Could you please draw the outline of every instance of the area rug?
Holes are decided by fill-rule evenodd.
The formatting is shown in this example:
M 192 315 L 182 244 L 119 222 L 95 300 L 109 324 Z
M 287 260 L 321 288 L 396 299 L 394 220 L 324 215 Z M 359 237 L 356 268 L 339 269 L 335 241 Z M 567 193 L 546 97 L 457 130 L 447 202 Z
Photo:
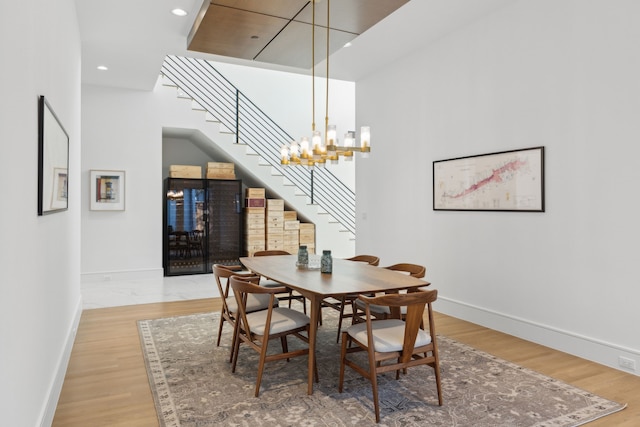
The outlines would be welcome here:
M 266 364 L 259 398 L 254 397 L 257 362 L 257 352 L 241 346 L 236 373 L 232 374 L 229 359 L 231 328 L 226 324 L 220 347 L 216 347 L 219 314 L 210 313 L 142 321 L 138 323 L 146 365 L 160 425 L 164 427 L 239 426 L 360 426 L 375 425 L 370 383 L 347 367 L 343 394 L 337 391 L 340 347 L 336 342 L 337 318 L 327 310 L 318 333 L 318 362 L 320 382 L 314 384 L 314 393 L 307 396 L 307 357 L 300 357 Z M 397 381 L 394 373 L 379 376 L 379 393 L 381 409 L 381 426 L 453 426 L 558 427 L 577 426 L 621 410 L 624 406 L 462 344 L 444 336 L 439 336 L 444 405 L 438 406 L 433 370 L 426 366 L 412 368 Z

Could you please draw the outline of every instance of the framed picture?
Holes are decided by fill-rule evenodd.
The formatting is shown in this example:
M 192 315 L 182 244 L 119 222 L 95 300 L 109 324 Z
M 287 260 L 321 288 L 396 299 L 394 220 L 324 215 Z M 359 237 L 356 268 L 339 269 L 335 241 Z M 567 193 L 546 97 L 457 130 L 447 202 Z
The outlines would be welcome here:
M 125 210 L 125 171 L 111 170 L 90 170 L 90 210 L 119 211 Z
M 506 211 L 544 212 L 544 146 L 443 160 L 433 161 L 433 210 Z
M 42 215 L 67 210 L 68 206 L 68 177 L 69 155 L 69 137 L 55 113 L 44 96 L 40 96 L 38 102 L 38 215 Z

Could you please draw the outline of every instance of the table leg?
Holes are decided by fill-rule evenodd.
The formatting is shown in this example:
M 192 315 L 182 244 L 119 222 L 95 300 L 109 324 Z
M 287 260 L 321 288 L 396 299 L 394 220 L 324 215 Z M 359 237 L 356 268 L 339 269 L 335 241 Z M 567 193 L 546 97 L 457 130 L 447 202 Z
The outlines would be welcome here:
M 322 298 L 314 294 L 310 299 L 310 320 L 309 343 L 308 372 L 308 395 L 313 394 L 313 384 L 315 369 L 316 345 L 316 340 L 319 316 Z

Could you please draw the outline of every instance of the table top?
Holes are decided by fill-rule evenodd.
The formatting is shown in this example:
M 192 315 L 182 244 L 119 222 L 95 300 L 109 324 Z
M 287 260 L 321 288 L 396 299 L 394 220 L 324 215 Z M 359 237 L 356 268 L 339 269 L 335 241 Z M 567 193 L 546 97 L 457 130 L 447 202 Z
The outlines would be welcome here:
M 297 255 L 277 255 L 272 256 L 246 257 L 240 258 L 241 263 L 251 271 L 281 283 L 295 290 L 312 292 L 317 295 L 326 296 L 334 296 L 389 291 L 428 286 L 429 282 L 409 276 L 409 275 L 364 263 L 334 258 L 333 263 L 332 274 L 324 274 L 317 270 L 312 270 L 296 267 Z

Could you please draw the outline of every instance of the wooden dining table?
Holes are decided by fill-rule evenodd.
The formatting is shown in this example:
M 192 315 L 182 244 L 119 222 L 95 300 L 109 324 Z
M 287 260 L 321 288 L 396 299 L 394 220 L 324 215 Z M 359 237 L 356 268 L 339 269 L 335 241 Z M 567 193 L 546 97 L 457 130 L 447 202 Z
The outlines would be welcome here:
M 428 286 L 429 282 L 394 271 L 364 263 L 333 258 L 333 270 L 331 274 L 325 274 L 317 270 L 296 267 L 297 255 L 277 255 L 275 256 L 246 257 L 240 258 L 241 263 L 248 269 L 255 273 L 280 283 L 298 292 L 310 301 L 309 357 L 308 362 L 308 394 L 313 394 L 313 383 L 316 352 L 316 339 L 322 300 L 328 297 L 336 297 L 340 299 L 343 295 L 365 294 L 381 292 L 391 292 Z

